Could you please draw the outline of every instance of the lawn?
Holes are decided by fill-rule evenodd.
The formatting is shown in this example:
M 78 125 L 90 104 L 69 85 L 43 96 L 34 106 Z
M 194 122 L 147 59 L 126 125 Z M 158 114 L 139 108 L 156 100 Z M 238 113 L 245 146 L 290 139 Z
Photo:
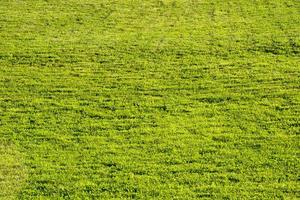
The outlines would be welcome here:
M 0 5 L 0 199 L 215 199 L 296 199 L 300 197 L 300 139 L 300 1 L 294 0 L 91 0 L 1 0 Z

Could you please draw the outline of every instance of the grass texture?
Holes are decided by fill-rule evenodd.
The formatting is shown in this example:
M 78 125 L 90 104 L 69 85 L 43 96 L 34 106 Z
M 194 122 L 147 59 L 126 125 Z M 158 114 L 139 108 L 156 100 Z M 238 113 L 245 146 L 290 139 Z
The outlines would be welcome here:
M 92 0 L 0 0 L 0 199 L 226 199 L 297 199 L 300 195 L 299 185 L 300 79 L 300 1 L 294 0 Z

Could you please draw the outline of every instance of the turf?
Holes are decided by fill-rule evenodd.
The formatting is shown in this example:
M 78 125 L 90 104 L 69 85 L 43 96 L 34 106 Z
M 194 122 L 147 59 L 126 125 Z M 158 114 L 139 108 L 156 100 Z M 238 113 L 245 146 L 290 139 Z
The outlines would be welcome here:
M 300 196 L 299 181 L 300 73 L 300 2 L 296 0 L 114 0 L 1 0 L 0 5 L 0 199 L 295 199 Z

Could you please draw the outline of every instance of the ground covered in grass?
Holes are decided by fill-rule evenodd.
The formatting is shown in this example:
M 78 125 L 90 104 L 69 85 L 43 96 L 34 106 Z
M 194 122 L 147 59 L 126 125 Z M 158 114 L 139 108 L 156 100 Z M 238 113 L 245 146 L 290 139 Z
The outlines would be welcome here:
M 300 51 L 300 2 L 296 0 L 126 0 L 119 1 L 102 0 L 1 0 L 0 5 L 0 199 L 7 199 L 225 199 L 296 199 L 299 193 L 300 63 L 299 57 Z

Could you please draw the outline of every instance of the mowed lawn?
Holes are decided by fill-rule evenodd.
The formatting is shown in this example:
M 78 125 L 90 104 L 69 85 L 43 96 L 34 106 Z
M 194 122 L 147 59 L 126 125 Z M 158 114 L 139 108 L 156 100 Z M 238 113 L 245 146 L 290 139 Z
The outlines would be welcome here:
M 300 195 L 299 183 L 300 169 L 300 1 L 295 0 L 0 0 L 0 199 L 220 199 L 297 199 Z

